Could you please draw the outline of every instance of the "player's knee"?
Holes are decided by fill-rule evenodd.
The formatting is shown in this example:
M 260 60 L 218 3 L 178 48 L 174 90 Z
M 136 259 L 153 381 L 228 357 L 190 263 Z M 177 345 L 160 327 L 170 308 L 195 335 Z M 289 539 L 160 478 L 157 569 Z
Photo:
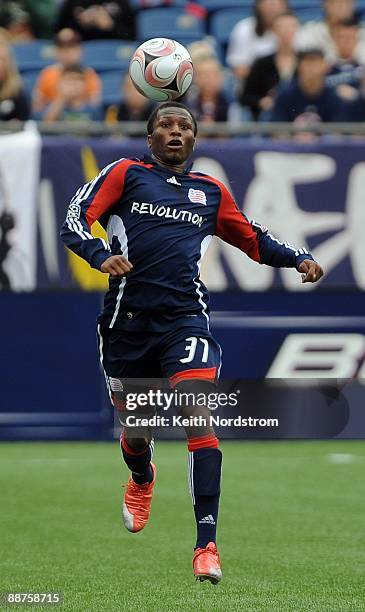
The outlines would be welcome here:
M 142 452 L 145 450 L 151 441 L 152 440 L 152 436 L 142 436 L 140 437 L 128 436 L 128 431 L 125 431 L 123 437 L 124 439 L 132 450 L 137 453 Z
M 205 416 L 209 417 L 210 413 L 209 407 L 209 395 L 215 391 L 215 384 L 209 381 L 199 380 L 189 380 L 178 383 L 177 388 L 179 395 L 179 400 L 178 409 L 183 418 L 187 418 L 197 416 Z
M 176 386 L 179 393 L 178 411 L 182 419 L 186 420 L 189 424 L 185 426 L 185 431 L 188 439 L 197 438 L 210 435 L 214 435 L 214 429 L 211 423 L 211 412 L 208 406 L 208 395 L 215 391 L 215 384 L 209 381 L 196 380 L 183 381 Z
M 194 405 L 195 401 L 197 397 L 202 398 L 204 395 L 208 397 L 206 401 L 208 405 L 208 398 L 209 394 L 216 392 L 216 386 L 214 382 L 207 380 L 192 379 L 186 380 L 180 382 L 176 385 L 176 389 L 179 394 L 183 395 L 183 399 L 185 399 L 187 404 Z

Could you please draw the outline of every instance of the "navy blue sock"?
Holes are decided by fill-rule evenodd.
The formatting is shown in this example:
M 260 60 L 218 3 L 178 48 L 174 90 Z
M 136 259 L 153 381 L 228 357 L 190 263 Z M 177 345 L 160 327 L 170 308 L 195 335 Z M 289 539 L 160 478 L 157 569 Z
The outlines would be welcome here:
M 151 441 L 149 445 L 143 451 L 139 452 L 134 451 L 125 440 L 124 436 L 121 436 L 120 445 L 123 458 L 126 464 L 132 473 L 132 479 L 138 484 L 152 483 L 153 477 L 153 473 L 151 465 L 151 461 L 153 453 L 153 441 Z
M 196 548 L 205 548 L 209 542 L 215 542 L 218 516 L 220 488 L 222 453 L 218 448 L 203 448 L 189 453 L 189 484 L 193 502 L 197 529 L 197 533 Z

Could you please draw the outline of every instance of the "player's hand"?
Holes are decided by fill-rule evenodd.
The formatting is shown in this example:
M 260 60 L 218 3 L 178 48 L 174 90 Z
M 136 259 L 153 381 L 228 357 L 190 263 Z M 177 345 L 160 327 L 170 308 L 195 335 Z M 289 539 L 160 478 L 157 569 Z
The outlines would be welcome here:
M 133 265 L 122 255 L 113 255 L 104 261 L 101 265 L 100 270 L 103 272 L 108 273 L 112 276 L 124 276 L 128 274 L 133 269 Z
M 301 274 L 302 278 L 302 283 L 309 282 L 316 282 L 322 277 L 324 273 L 322 268 L 316 261 L 305 259 L 299 264 L 298 270 Z

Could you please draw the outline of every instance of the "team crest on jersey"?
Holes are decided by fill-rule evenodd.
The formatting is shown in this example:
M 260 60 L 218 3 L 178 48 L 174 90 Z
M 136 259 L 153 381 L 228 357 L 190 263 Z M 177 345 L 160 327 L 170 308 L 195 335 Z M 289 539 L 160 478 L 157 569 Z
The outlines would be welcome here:
M 202 190 L 197 190 L 190 188 L 188 193 L 188 197 L 190 201 L 194 203 L 198 203 L 206 205 L 207 204 L 206 195 Z

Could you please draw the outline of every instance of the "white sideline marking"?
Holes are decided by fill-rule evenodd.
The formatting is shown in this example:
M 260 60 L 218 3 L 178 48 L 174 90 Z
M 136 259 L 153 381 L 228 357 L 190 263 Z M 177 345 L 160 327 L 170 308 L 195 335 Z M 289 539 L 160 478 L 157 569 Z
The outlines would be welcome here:
M 330 463 L 337 464 L 349 464 L 354 462 L 357 458 L 355 455 L 347 453 L 331 453 L 327 455 L 327 458 Z
M 86 462 L 89 460 L 85 459 L 60 458 L 16 458 L 12 459 L 6 458 L 0 458 L 0 463 L 30 463 L 61 463 L 59 464 L 66 463 Z

